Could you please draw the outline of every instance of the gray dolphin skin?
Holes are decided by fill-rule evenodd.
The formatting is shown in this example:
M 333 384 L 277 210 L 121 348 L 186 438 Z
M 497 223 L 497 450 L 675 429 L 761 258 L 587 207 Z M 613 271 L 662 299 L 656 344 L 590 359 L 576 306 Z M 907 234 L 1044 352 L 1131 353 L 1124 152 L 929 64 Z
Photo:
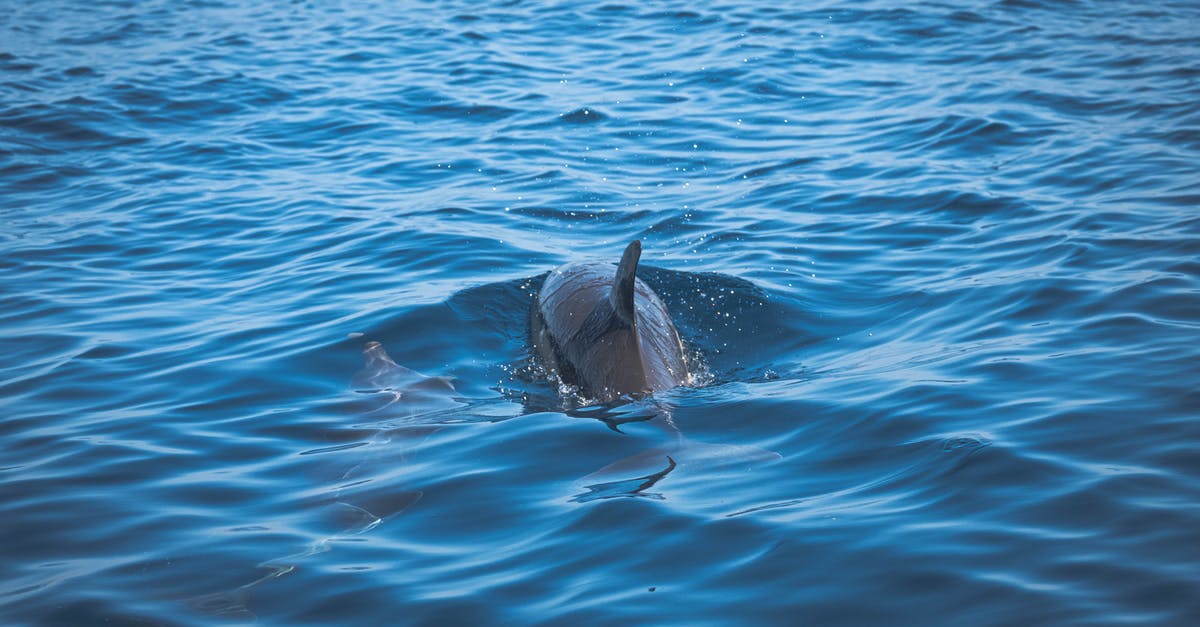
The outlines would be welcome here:
M 545 281 L 531 312 L 531 337 L 534 350 L 546 368 L 556 371 L 562 382 L 577 386 L 586 397 L 607 403 L 624 396 L 664 390 L 690 383 L 690 375 L 685 364 L 680 338 L 665 306 L 652 289 L 635 276 L 641 252 L 640 241 L 635 240 L 626 247 L 618 266 L 607 263 L 575 263 L 562 266 L 551 272 Z

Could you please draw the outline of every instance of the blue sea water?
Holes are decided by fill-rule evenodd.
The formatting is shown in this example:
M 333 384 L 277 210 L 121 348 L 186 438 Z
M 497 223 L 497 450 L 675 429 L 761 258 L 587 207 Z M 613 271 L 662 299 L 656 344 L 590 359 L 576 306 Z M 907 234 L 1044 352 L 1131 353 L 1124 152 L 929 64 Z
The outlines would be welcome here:
M 5 624 L 648 624 L 1197 625 L 1200 619 L 1200 4 L 1057 1 L 718 3 L 57 1 L 0 3 L 0 619 Z M 528 304 L 546 272 L 567 261 L 614 260 L 633 238 L 644 244 L 642 276 L 670 307 L 697 371 L 697 385 L 598 408 L 559 388 L 529 356 Z M 406 368 L 454 380 L 452 395 L 355 384 L 365 342 L 375 340 Z M 687 440 L 669 458 L 670 422 Z

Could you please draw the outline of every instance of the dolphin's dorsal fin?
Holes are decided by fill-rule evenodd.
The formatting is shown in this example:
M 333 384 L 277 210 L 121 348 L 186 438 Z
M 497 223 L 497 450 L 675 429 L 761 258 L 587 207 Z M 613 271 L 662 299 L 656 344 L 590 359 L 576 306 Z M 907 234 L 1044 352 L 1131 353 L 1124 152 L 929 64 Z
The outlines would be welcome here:
M 610 300 L 613 311 L 620 320 L 631 327 L 635 326 L 634 302 L 636 271 L 641 252 L 641 245 L 639 240 L 634 240 L 626 248 L 619 263 L 610 294 Z

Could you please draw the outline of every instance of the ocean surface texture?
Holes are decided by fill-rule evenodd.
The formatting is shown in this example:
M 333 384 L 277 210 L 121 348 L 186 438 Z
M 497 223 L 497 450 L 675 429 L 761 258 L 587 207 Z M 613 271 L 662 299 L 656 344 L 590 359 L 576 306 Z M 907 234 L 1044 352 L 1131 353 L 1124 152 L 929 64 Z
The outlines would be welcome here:
M 980 0 L 963 2 L 300 2 L 0 0 L 0 624 L 163 624 L 360 625 L 1200 625 L 1200 5 L 1194 2 Z M 693 369 L 694 385 L 601 406 L 557 381 L 529 355 L 529 305 L 548 272 L 567 261 L 615 261 L 633 238 L 645 246 L 640 273 L 673 312 Z M 404 368 L 364 370 L 364 346 L 375 340 Z

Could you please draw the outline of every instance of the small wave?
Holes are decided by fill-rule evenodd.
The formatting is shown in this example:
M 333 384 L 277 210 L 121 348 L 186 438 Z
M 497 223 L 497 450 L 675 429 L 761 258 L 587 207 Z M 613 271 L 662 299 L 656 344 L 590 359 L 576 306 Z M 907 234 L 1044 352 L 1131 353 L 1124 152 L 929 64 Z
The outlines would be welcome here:
M 588 124 L 597 123 L 605 120 L 608 116 L 601 112 L 592 108 L 580 108 L 565 114 L 561 114 L 559 118 L 562 122 L 574 124 Z

